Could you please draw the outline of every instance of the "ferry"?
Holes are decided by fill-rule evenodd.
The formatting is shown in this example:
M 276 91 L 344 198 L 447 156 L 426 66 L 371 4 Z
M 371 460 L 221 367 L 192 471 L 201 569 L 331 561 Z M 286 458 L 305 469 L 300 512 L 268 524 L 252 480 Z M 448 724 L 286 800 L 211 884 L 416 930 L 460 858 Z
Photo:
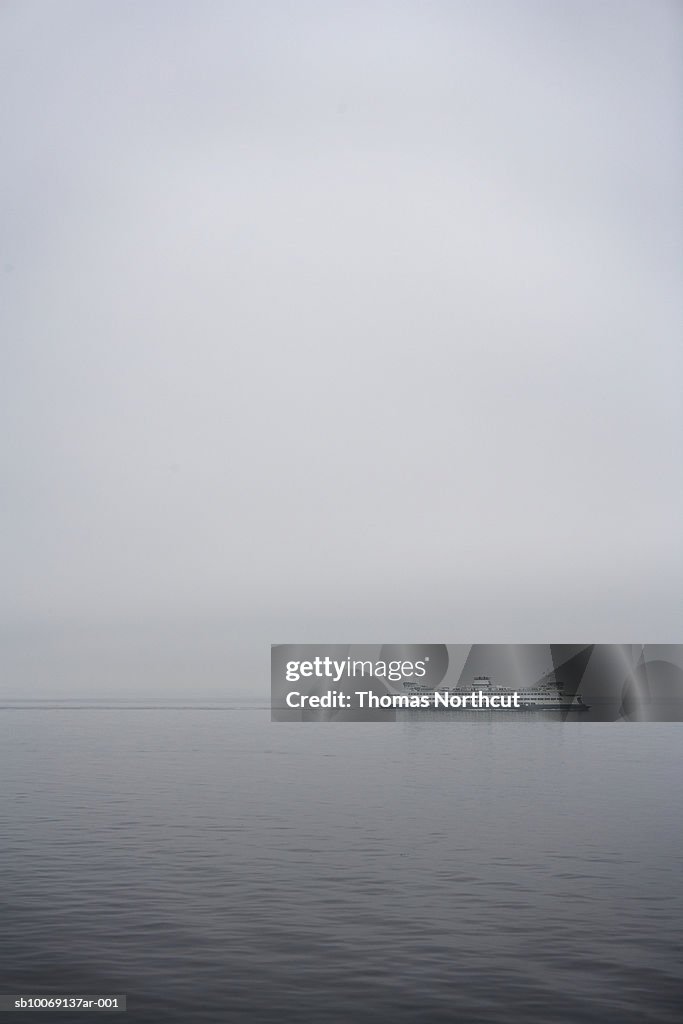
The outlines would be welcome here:
M 501 710 L 522 711 L 533 711 L 584 712 L 589 710 L 590 706 L 584 702 L 581 696 L 565 693 L 552 677 L 545 677 L 532 687 L 515 689 L 494 684 L 487 675 L 477 675 L 471 684 L 467 684 L 462 681 L 455 687 L 444 686 L 439 688 L 439 692 L 452 696 L 471 697 L 473 692 L 477 694 L 511 696 L 516 693 L 518 697 L 516 706 Z M 437 710 L 434 692 L 415 684 L 406 689 L 411 694 L 427 695 L 431 697 L 431 707 Z

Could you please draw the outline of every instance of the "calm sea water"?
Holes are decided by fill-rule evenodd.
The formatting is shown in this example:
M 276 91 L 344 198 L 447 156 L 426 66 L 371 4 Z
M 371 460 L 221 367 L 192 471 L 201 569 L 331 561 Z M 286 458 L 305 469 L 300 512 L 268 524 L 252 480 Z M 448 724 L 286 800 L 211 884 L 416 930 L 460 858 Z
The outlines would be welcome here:
M 0 705 L 0 963 L 2 992 L 127 993 L 129 1021 L 425 1022 L 680 1022 L 683 1003 L 683 728 L 679 725 L 515 723 L 271 724 L 267 709 L 243 703 L 9 705 Z M 43 1020 L 100 1019 L 102 1015 L 61 1013 Z

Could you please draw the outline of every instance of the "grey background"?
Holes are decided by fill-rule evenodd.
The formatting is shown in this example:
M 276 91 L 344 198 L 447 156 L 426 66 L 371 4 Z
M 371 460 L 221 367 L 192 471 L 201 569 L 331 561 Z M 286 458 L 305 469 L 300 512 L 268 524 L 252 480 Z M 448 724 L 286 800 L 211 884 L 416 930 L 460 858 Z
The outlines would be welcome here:
M 682 557 L 680 292 L 682 163 L 680 100 L 681 6 L 672 2 L 481 3 L 29 3 L 0 7 L 2 233 L 0 237 L 2 576 L 0 607 L 3 693 L 41 696 L 267 692 L 269 642 L 424 642 L 671 641 L 679 638 Z

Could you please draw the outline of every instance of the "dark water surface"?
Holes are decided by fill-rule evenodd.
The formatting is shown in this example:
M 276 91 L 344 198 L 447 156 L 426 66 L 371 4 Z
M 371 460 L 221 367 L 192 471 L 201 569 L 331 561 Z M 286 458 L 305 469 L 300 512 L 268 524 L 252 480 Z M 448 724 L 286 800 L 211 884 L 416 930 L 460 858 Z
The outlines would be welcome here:
M 683 725 L 514 723 L 272 724 L 265 708 L 209 701 L 169 705 L 0 705 L 0 835 L 1 993 L 128 993 L 128 1021 L 370 1022 L 679 1022 L 683 1017 Z M 26 1014 L 23 1019 L 102 1020 L 103 1014 Z

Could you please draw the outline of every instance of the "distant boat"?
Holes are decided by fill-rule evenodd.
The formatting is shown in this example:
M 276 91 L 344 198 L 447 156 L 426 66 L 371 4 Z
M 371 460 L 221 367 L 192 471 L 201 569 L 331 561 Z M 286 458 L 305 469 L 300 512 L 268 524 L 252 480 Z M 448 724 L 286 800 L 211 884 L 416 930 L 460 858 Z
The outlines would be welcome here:
M 474 677 L 471 684 L 460 682 L 454 687 L 445 686 L 439 688 L 439 692 L 454 697 L 471 697 L 472 693 L 482 693 L 487 696 L 510 696 L 517 692 L 519 698 L 517 706 L 497 708 L 491 710 L 509 712 L 532 711 L 585 712 L 591 707 L 585 703 L 580 695 L 566 694 L 555 681 L 549 677 L 529 688 L 512 688 L 493 684 L 489 676 L 479 675 Z M 435 691 L 414 684 L 406 688 L 409 694 L 429 697 L 431 707 L 436 710 L 449 710 L 436 702 Z

